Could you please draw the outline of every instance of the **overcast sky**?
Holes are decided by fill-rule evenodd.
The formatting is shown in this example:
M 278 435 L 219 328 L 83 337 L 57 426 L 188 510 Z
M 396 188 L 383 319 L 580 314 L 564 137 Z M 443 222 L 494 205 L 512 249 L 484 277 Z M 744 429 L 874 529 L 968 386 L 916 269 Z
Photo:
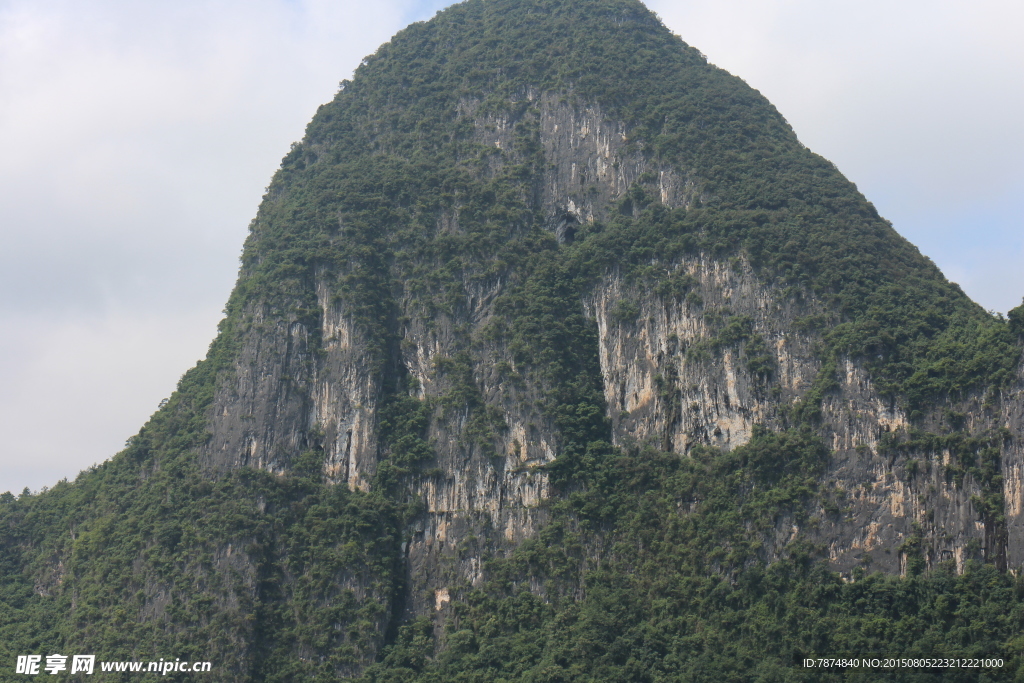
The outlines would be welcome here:
M 428 18 L 447 2 L 318 0 L 0 0 L 0 434 L 0 490 L 40 489 L 115 454 L 171 391 L 180 375 L 204 355 L 235 277 L 242 239 L 270 177 L 319 104 L 329 101 L 360 60 L 409 22 Z M 789 120 L 804 143 L 837 164 L 895 226 L 987 309 L 1004 312 L 1022 301 L 1024 282 L 1024 3 L 1007 1 L 879 0 L 660 0 L 649 4 L 675 33 L 767 96 Z

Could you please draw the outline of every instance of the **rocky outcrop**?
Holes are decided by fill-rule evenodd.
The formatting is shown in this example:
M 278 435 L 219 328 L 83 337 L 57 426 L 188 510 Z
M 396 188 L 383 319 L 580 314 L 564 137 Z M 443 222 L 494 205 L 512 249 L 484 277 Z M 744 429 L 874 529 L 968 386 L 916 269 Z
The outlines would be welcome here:
M 247 466 L 278 472 L 287 470 L 294 457 L 308 448 L 322 447 L 326 455 L 325 473 L 331 480 L 365 491 L 374 473 L 378 457 L 376 440 L 375 411 L 380 389 L 368 343 L 345 310 L 343 303 L 331 295 L 331 288 L 322 274 L 316 285 L 316 297 L 322 311 L 320 330 L 311 331 L 298 320 L 269 322 L 266 307 L 254 307 L 246 313 L 248 325 L 233 371 L 220 382 L 210 417 L 212 436 L 203 458 L 209 468 L 221 470 Z
M 813 337 L 792 333 L 792 322 L 812 307 L 778 300 L 770 288 L 759 282 L 748 266 L 701 257 L 665 266 L 666 277 L 685 278 L 691 285 L 686 296 L 660 296 L 639 283 L 630 285 L 611 273 L 584 303 L 586 311 L 597 321 L 602 372 L 615 443 L 644 442 L 684 455 L 692 444 L 698 443 L 730 449 L 749 441 L 754 424 L 780 426 L 780 409 L 797 400 L 810 388 L 821 366 L 812 351 Z M 743 354 L 746 344 L 740 340 L 723 345 L 717 339 L 726 321 L 741 325 L 744 338 L 758 334 L 773 351 L 773 371 L 778 381 L 770 383 L 750 372 Z
M 345 310 L 343 303 L 330 295 L 331 288 L 322 278 L 317 285 L 317 299 L 321 309 L 322 350 L 315 368 L 308 427 L 322 431 L 322 443 L 326 458 L 325 473 L 330 480 L 346 484 L 353 489 L 367 490 L 376 469 L 378 450 L 376 431 L 376 408 L 380 392 L 379 378 L 372 370 L 372 357 L 366 341 Z
M 670 208 L 686 208 L 703 199 L 697 178 L 670 165 L 653 162 L 640 141 L 630 139 L 625 124 L 608 118 L 597 104 L 576 102 L 572 96 L 562 93 L 539 93 L 531 88 L 524 95 L 524 101 L 530 105 L 516 120 L 509 115 L 479 114 L 479 102 L 462 102 L 459 113 L 473 120 L 477 140 L 483 145 L 504 151 L 515 150 L 516 125 L 523 120 L 535 123 L 546 166 L 533 199 L 539 206 L 550 228 L 560 241 L 572 240 L 575 225 L 607 218 L 610 211 L 634 184 L 642 179 L 656 189 L 657 199 Z M 507 153 L 491 164 L 489 171 L 495 173 L 508 157 Z
M 255 306 L 247 312 L 248 328 L 230 374 L 220 381 L 209 416 L 211 437 L 202 457 L 203 464 L 214 470 L 253 467 L 274 472 L 285 471 L 295 456 L 307 448 L 314 373 L 309 345 L 309 330 L 302 323 L 271 317 L 264 306 Z
M 1004 430 L 1001 446 L 1001 470 L 1005 508 L 1007 544 L 1006 551 L 1006 559 L 1008 567 L 1017 568 L 1024 566 L 1024 357 L 1022 359 L 1015 385 L 1001 393 L 999 403 L 1001 407 L 999 418 L 999 427 Z
M 754 424 L 783 429 L 787 408 L 804 398 L 822 369 L 822 360 L 813 352 L 818 337 L 801 322 L 823 312 L 812 299 L 780 300 L 778 292 L 759 280 L 747 264 L 698 257 L 664 266 L 666 277 L 683 277 L 693 285 L 687 297 L 666 297 L 610 274 L 584 303 L 599 328 L 600 358 L 614 440 L 620 444 L 643 442 L 684 455 L 694 443 L 730 449 L 749 441 Z M 832 503 L 815 511 L 808 525 L 788 524 L 781 538 L 766 539 L 767 559 L 800 532 L 824 547 L 837 570 L 849 572 L 858 567 L 901 574 L 907 567 L 907 543 L 919 538 L 926 566 L 952 559 L 960 571 L 967 559 L 1005 556 L 1010 566 L 1019 566 L 1022 559 L 1021 495 L 1020 402 L 1012 392 L 1004 397 L 1001 422 L 989 415 L 978 398 L 935 408 L 921 423 L 942 432 L 942 411 L 951 409 L 966 414 L 965 432 L 974 436 L 993 434 L 1002 426 L 1003 491 L 1007 522 L 1006 534 L 985 520 L 976 502 L 986 491 L 970 474 L 954 473 L 951 451 L 918 448 L 910 452 L 887 450 L 885 437 L 905 435 L 912 426 L 894 399 L 880 396 L 862 365 L 843 358 L 834 376 L 836 387 L 823 395 L 820 431 L 834 453 L 822 485 Z M 758 337 L 769 352 L 768 374 L 752 373 L 748 346 Z M 742 340 L 722 333 L 729 324 L 742 325 Z

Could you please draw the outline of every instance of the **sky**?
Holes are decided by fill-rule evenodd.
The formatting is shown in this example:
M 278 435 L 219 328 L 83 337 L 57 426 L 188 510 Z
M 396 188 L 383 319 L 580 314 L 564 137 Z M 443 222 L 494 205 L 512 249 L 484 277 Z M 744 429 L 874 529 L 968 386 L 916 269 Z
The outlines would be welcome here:
M 186 0 L 0 0 L 0 434 L 0 491 L 40 490 L 114 455 L 174 388 L 180 375 L 204 356 L 237 273 L 241 245 L 270 177 L 319 105 L 331 99 L 362 58 L 411 21 L 428 19 L 448 2 L 401 0 Z M 1005 313 L 1024 297 L 1024 109 L 1024 3 L 999 0 L 831 0 L 652 0 L 648 4 L 677 35 L 769 98 L 789 121 L 804 144 L 835 163 L 904 235 L 987 310 Z

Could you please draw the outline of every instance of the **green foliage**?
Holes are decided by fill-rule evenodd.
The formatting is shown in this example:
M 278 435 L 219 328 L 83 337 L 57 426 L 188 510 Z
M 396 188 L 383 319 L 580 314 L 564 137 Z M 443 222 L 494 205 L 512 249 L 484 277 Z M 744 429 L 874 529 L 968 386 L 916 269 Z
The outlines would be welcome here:
M 635 323 L 640 313 L 640 307 L 635 303 L 626 299 L 618 301 L 610 314 L 613 319 L 621 323 Z
M 3 496 L 0 504 L 2 574 L 0 584 L 0 656 L 12 662 L 18 654 L 63 652 L 96 653 L 101 660 L 157 659 L 168 656 L 216 662 L 218 680 L 310 680 L 364 664 L 378 648 L 391 601 L 405 579 L 398 563 L 402 509 L 382 497 L 356 493 L 322 482 L 323 453 L 313 451 L 297 455 L 288 477 L 244 469 L 219 478 L 201 470 L 192 449 L 205 440 L 205 421 L 200 418 L 211 400 L 214 376 L 209 367 L 222 359 L 216 343 L 208 360 L 184 376 L 176 393 L 117 457 L 39 495 Z M 344 586 L 358 577 L 361 595 Z
M 1008 312 L 1008 321 L 1011 331 L 1019 337 L 1024 337 L 1024 303 Z
M 992 680 L 1012 680 L 1024 664 L 1014 640 L 1024 625 L 1024 583 L 989 566 L 973 564 L 959 577 L 945 566 L 923 574 L 917 534 L 904 544 L 911 576 L 904 579 L 871 574 L 846 583 L 813 558 L 815 550 L 796 540 L 778 549 L 784 558 L 767 566 L 762 560 L 764 532 L 782 524 L 808 524 L 828 451 L 805 429 L 775 435 L 759 429 L 750 443 L 729 453 L 699 448 L 690 459 L 649 451 L 627 451 L 599 462 L 583 477 L 587 485 L 554 506 L 552 524 L 505 559 L 493 559 L 487 567 L 489 580 L 456 606 L 441 648 L 426 636 L 426 624 L 412 624 L 363 679 L 367 681 L 745 681 L 749 680 L 816 681 L 866 680 L 863 671 L 808 671 L 796 665 L 798 658 L 812 655 L 1003 657 L 1005 669 L 986 671 Z M 933 681 L 974 680 L 975 671 L 893 671 L 891 680 Z M 544 586 L 540 596 L 526 586 Z
M 766 567 L 756 565 L 727 576 L 690 577 L 655 572 L 649 565 L 628 573 L 619 565 L 592 571 L 583 587 L 585 598 L 571 605 L 557 608 L 524 591 L 499 596 L 476 595 L 463 613 L 456 646 L 437 654 L 431 668 L 407 681 L 738 681 L 761 680 L 794 681 L 978 681 L 977 670 L 827 671 L 802 669 L 794 661 L 812 655 L 935 657 L 1003 657 L 1006 668 L 985 670 L 986 680 L 1013 680 L 1020 670 L 1019 648 L 1012 645 L 1021 624 L 1021 583 L 989 567 L 975 564 L 959 578 L 945 569 L 907 580 L 875 575 L 847 584 L 818 565 L 806 565 L 797 556 Z
M 774 370 L 775 357 L 770 351 L 764 339 L 761 335 L 754 335 L 749 340 L 745 348 L 745 356 L 746 366 L 751 375 L 762 380 L 766 380 L 773 374 Z
M 415 472 L 419 471 L 434 459 L 433 445 L 428 441 L 427 436 L 432 407 L 430 401 L 418 399 L 402 391 L 385 395 L 379 408 L 378 431 L 383 459 L 378 467 L 372 489 L 386 492 L 391 496 L 400 498 L 401 485 Z
M 551 249 L 537 255 L 521 286 L 500 297 L 495 303 L 495 310 L 509 319 L 506 344 L 520 365 L 534 369 L 546 389 L 542 409 L 554 422 L 562 438 L 559 457 L 549 467 L 553 484 L 564 487 L 611 452 L 610 425 L 606 413 L 597 348 L 597 332 L 592 321 L 587 320 L 580 305 L 581 281 L 572 262 L 566 263 Z

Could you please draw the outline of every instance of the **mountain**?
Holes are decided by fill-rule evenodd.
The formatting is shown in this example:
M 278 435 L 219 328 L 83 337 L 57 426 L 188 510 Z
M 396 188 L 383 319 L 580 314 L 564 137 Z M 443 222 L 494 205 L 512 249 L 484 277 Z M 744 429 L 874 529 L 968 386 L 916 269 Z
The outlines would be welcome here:
M 100 660 L 211 660 L 210 680 L 524 681 L 845 680 L 858 672 L 804 670 L 793 663 L 808 655 L 996 657 L 992 681 L 1023 675 L 1024 583 L 1016 573 L 1024 563 L 1024 305 L 1004 319 L 986 313 L 903 238 L 832 164 L 805 148 L 771 103 L 681 41 L 635 0 L 469 0 L 404 30 L 364 61 L 284 158 L 249 229 L 237 284 L 207 358 L 184 375 L 175 393 L 115 458 L 41 494 L 1 499 L 0 634 L 8 661 L 22 654 L 95 653 Z M 976 669 L 892 671 L 895 680 L 968 680 Z

